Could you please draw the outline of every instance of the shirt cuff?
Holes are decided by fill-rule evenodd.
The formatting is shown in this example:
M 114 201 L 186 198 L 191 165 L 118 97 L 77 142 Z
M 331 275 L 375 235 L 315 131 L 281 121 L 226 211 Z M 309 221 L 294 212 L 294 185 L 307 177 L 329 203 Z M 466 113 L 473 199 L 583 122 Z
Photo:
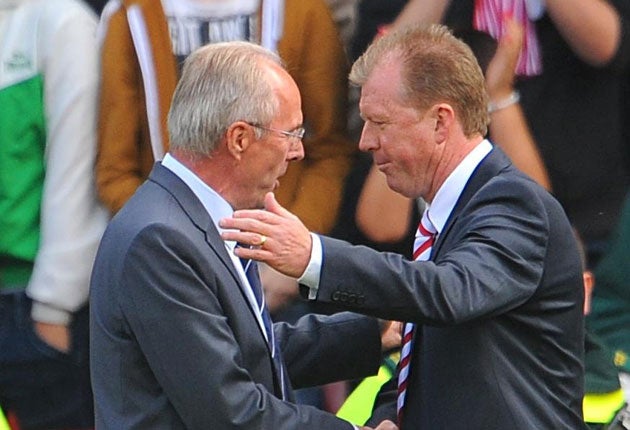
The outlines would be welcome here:
M 72 319 L 72 313 L 65 310 L 54 307 L 45 303 L 36 301 L 34 300 L 32 304 L 31 313 L 31 317 L 34 321 L 51 324 L 55 324 L 68 326 Z
M 298 280 L 299 283 L 308 287 L 309 289 L 308 300 L 316 300 L 321 275 L 322 257 L 323 253 L 321 239 L 317 234 L 311 233 L 310 232 L 312 240 L 312 247 L 310 260 L 303 274 Z

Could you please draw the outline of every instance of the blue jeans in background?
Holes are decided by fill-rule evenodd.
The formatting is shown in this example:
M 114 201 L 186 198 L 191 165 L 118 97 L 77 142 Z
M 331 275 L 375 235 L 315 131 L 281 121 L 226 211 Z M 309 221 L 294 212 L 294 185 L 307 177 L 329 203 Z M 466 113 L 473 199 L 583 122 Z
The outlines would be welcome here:
M 0 292 L 0 406 L 6 414 L 11 414 L 17 417 L 21 430 L 74 430 L 94 428 L 93 402 L 89 376 L 88 328 L 89 324 L 87 307 L 77 312 L 74 316 L 71 327 L 71 349 L 69 353 L 62 352 L 43 342 L 35 332 L 30 315 L 31 301 L 24 292 L 19 291 Z

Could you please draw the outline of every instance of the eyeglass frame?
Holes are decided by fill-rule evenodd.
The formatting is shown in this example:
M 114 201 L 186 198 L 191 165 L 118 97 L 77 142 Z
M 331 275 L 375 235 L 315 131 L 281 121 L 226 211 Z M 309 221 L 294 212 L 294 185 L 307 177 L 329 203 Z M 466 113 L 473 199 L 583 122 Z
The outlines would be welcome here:
M 282 130 L 264 126 L 257 124 L 248 122 L 249 125 L 256 128 L 267 131 L 280 133 L 282 135 L 290 139 L 295 139 L 290 141 L 293 143 L 296 143 L 303 140 L 306 131 L 304 127 L 299 127 L 291 131 Z

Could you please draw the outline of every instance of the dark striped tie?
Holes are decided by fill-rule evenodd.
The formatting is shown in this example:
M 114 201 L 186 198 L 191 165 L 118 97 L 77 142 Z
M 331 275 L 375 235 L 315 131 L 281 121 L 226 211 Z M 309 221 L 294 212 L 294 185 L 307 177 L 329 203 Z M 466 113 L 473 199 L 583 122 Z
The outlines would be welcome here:
M 285 389 L 283 366 L 281 355 L 276 343 L 273 330 L 273 323 L 271 319 L 270 314 L 266 306 L 259 273 L 257 261 L 241 259 L 241 263 L 243 266 L 246 276 L 256 300 L 257 306 L 257 310 L 263 322 L 276 370 L 279 376 L 280 385 L 282 392 L 282 398 L 287 400 Z

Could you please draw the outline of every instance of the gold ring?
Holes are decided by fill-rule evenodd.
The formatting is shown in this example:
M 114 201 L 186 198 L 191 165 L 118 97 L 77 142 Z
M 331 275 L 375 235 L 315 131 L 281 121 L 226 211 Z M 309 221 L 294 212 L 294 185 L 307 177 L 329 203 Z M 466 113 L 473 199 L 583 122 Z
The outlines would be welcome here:
M 260 235 L 260 239 L 259 244 L 260 247 L 263 247 L 267 240 L 267 237 L 264 235 Z

